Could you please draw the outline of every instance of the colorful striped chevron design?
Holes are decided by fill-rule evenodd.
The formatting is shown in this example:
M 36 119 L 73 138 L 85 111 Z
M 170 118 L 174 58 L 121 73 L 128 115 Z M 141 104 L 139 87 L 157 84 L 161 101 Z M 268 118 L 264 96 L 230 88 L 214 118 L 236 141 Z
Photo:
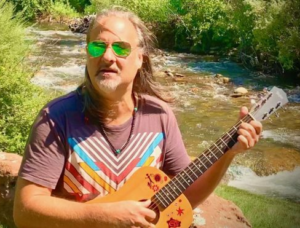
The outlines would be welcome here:
M 115 155 L 111 150 L 108 144 L 103 137 L 95 137 L 93 136 L 84 138 L 80 137 L 71 137 L 67 140 L 72 151 L 65 166 L 64 179 L 64 189 L 70 194 L 75 196 L 77 201 L 85 201 L 99 195 L 102 196 L 117 191 L 136 170 L 144 166 L 150 166 L 160 168 L 162 161 L 162 152 L 159 144 L 164 138 L 164 133 L 139 133 L 132 136 L 128 145 L 124 151 L 119 155 Z

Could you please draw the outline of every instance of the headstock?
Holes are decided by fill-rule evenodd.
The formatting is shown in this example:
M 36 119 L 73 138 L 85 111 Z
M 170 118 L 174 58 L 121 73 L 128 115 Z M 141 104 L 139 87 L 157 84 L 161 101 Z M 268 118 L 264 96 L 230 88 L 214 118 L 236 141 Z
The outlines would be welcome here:
M 266 119 L 272 114 L 279 109 L 288 102 L 287 96 L 285 92 L 281 89 L 276 87 L 274 87 L 252 108 L 250 112 L 251 114 L 255 119 L 259 121 L 263 121 Z

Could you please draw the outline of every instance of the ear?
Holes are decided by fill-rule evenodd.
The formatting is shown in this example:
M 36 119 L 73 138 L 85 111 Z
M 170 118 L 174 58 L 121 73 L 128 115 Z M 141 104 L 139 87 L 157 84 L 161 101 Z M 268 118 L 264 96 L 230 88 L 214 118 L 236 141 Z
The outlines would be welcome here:
M 137 68 L 140 69 L 142 67 L 144 56 L 143 55 L 143 51 L 139 51 L 138 53 L 138 57 L 136 61 Z

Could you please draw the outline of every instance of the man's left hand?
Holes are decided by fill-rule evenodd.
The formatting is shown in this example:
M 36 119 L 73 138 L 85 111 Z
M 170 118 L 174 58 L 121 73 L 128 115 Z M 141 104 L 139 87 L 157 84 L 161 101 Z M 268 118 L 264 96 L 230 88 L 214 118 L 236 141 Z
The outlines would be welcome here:
M 239 134 L 238 138 L 238 142 L 233 146 L 232 151 L 232 152 L 236 154 L 244 151 L 251 148 L 258 142 L 262 132 L 262 124 L 258 121 L 254 120 L 249 123 L 243 122 L 240 126 L 237 132 Z M 248 110 L 247 107 L 242 107 L 240 110 L 240 119 L 241 119 L 248 114 Z

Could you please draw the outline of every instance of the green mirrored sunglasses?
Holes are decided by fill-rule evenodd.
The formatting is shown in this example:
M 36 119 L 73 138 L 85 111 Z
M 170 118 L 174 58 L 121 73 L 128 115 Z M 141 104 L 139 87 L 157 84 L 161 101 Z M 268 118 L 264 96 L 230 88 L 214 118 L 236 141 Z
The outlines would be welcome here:
M 105 52 L 109 44 L 103 41 L 92 41 L 94 42 L 89 42 L 87 47 L 88 51 L 89 54 L 93 57 L 98 57 L 102 56 Z M 130 55 L 131 51 L 131 46 L 129 43 L 122 41 L 116 41 L 118 42 L 113 42 L 111 45 L 112 49 L 116 56 L 121 57 L 126 57 Z

